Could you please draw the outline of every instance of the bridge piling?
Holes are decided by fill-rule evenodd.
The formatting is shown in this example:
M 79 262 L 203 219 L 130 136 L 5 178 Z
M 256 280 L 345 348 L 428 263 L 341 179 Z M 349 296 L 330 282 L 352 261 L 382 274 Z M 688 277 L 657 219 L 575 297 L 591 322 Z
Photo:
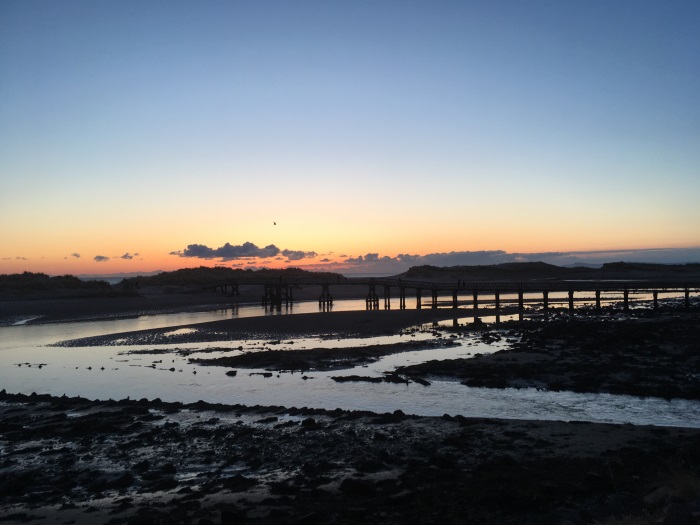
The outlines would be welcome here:
M 319 307 L 325 310 L 330 308 L 333 304 L 333 300 L 329 290 L 329 284 L 322 284 L 322 292 L 319 298 Z
M 239 278 L 226 282 L 216 282 L 202 288 L 215 293 L 238 295 L 241 283 L 244 287 L 256 286 L 265 288 L 261 298 L 261 305 L 281 308 L 282 304 L 289 305 L 294 303 L 293 287 L 321 285 L 322 290 L 318 306 L 330 309 L 333 302 L 329 289 L 330 284 L 369 285 L 367 300 L 367 309 L 380 309 L 376 286 L 383 286 L 384 308 L 391 309 L 391 286 L 399 287 L 399 309 L 407 309 L 406 300 L 407 289 L 416 290 L 416 309 L 423 309 L 422 290 L 428 290 L 430 300 L 425 302 L 425 308 L 451 307 L 456 310 L 460 305 L 460 298 L 465 305 L 470 302 L 460 297 L 460 293 L 472 294 L 475 314 L 479 315 L 479 294 L 494 294 L 495 314 L 499 315 L 504 303 L 501 296 L 505 294 L 517 294 L 517 305 L 520 313 L 525 312 L 524 295 L 542 293 L 544 312 L 550 310 L 549 293 L 568 295 L 568 310 L 574 312 L 576 304 L 576 293 L 595 294 L 595 308 L 600 311 L 602 292 L 618 297 L 622 301 L 616 306 L 628 310 L 632 307 L 630 294 L 648 294 L 649 301 L 655 310 L 659 308 L 659 294 L 672 293 L 684 300 L 686 309 L 691 307 L 691 293 L 696 294 L 700 289 L 700 284 L 663 281 L 654 282 L 644 281 L 617 282 L 599 281 L 574 284 L 565 281 L 531 282 L 484 282 L 466 283 L 460 280 L 457 284 L 453 282 L 432 282 L 407 280 L 392 278 L 336 278 L 316 277 L 312 278 Z M 439 295 L 451 293 L 451 300 L 439 301 Z M 505 304 L 515 301 L 506 299 Z
M 375 285 L 372 281 L 369 285 L 369 290 L 366 299 L 366 310 L 379 310 L 379 299 L 375 289 Z

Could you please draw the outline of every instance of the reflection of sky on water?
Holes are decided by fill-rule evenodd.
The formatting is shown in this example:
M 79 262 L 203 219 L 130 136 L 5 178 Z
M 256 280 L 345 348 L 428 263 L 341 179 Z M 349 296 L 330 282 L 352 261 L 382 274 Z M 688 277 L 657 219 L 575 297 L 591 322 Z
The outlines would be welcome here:
M 268 348 L 292 351 L 304 348 L 334 348 L 437 339 L 428 327 L 421 331 L 371 338 L 333 340 L 300 337 L 271 346 L 269 339 L 169 345 L 67 348 L 44 346 L 68 339 L 156 328 L 173 327 L 172 335 L 195 329 L 183 325 L 261 314 L 262 309 L 258 306 L 207 312 L 145 316 L 134 319 L 59 324 L 0 327 L 0 385 L 9 392 L 63 394 L 97 399 L 156 398 L 172 401 L 194 402 L 200 399 L 211 402 L 368 410 L 383 412 L 396 410 L 423 415 L 461 414 L 465 416 L 599 421 L 700 427 L 700 402 L 565 392 L 544 392 L 531 389 L 491 389 L 466 387 L 457 381 L 434 381 L 427 387 L 414 383 L 408 385 L 363 383 L 337 383 L 330 378 L 336 375 L 362 375 L 377 376 L 396 367 L 436 359 L 462 358 L 503 348 L 506 342 L 486 344 L 471 336 L 458 335 L 456 346 L 405 352 L 386 356 L 371 364 L 338 371 L 305 373 L 283 373 L 267 378 L 254 374 L 262 371 L 239 369 L 236 377 L 225 376 L 225 368 L 192 366 L 186 357 L 174 354 L 127 354 L 131 350 L 187 349 L 194 352 L 188 357 L 213 357 L 236 354 L 240 345 L 244 351 L 257 351 Z M 357 309 L 357 302 L 364 308 L 364 301 L 338 301 L 333 310 Z M 304 303 L 294 307 L 294 312 L 318 311 L 317 303 Z M 221 347 L 221 352 L 195 352 Z M 470 322 L 471 318 L 459 318 L 459 324 Z M 452 320 L 441 323 L 450 327 Z

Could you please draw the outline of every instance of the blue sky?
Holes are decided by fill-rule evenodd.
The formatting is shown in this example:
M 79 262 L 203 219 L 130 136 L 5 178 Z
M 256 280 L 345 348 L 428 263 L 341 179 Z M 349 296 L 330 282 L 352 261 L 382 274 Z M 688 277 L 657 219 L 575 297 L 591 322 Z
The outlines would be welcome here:
M 700 3 L 694 1 L 484 2 L 250 2 L 4 1 L 0 6 L 0 272 L 19 268 L 89 271 L 96 255 L 115 270 L 171 268 L 188 260 L 172 255 L 192 244 L 210 247 L 254 245 L 310 254 L 308 265 L 342 261 L 372 252 L 382 256 L 499 250 L 511 253 L 700 247 L 700 30 Z M 121 253 L 140 253 L 138 258 L 120 259 Z M 241 264 L 266 262 L 246 259 Z

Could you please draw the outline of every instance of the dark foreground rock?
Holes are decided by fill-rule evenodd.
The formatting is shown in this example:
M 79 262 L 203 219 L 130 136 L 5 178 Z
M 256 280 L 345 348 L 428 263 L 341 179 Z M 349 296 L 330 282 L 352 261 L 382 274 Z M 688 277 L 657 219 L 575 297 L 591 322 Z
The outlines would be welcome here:
M 292 351 L 286 350 L 269 350 L 215 358 L 191 358 L 188 362 L 199 365 L 250 368 L 260 368 L 269 370 L 282 371 L 337 370 L 374 362 L 384 356 L 408 351 L 425 350 L 443 347 L 454 346 L 455 341 L 439 339 L 432 341 L 411 341 L 385 345 L 371 345 L 362 347 L 305 349 Z
M 497 388 L 512 387 L 533 387 L 559 391 L 592 392 L 700 400 L 700 310 L 675 310 L 663 313 L 638 312 L 631 318 L 574 317 L 541 323 L 528 322 L 516 324 L 517 329 L 507 336 L 513 340 L 511 349 L 467 359 L 435 361 L 399 368 L 396 372 L 411 377 L 444 376 L 460 378 L 467 385 Z
M 602 523 L 615 517 L 650 519 L 650 523 L 696 523 L 700 509 L 700 429 L 689 429 L 557 422 L 469 419 L 462 417 L 423 418 L 408 416 L 399 411 L 392 414 L 286 408 L 167 403 L 157 400 L 95 402 L 77 398 L 11 395 L 0 392 L 0 517 L 7 523 L 301 523 Z

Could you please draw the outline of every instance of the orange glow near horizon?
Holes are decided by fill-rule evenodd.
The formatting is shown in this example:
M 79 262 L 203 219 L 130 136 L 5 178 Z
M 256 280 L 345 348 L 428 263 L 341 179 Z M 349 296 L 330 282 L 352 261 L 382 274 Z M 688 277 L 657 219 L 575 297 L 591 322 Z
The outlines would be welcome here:
M 119 2 L 61 3 L 12 2 L 0 15 L 2 88 L 0 98 L 0 273 L 99 274 L 148 272 L 203 265 L 336 268 L 377 273 L 402 270 L 408 263 L 475 264 L 538 257 L 568 265 L 604 257 L 576 252 L 620 250 L 633 259 L 700 261 L 700 176 L 698 69 L 697 7 L 687 4 L 668 9 L 660 3 L 643 4 L 631 19 L 626 4 L 598 3 L 581 11 L 564 3 L 556 6 L 458 2 L 435 6 L 419 2 L 397 15 L 389 3 L 329 3 L 321 11 L 303 3 L 215 2 L 204 9 L 195 2 L 178 3 L 178 9 L 142 8 L 135 24 L 132 8 Z M 232 260 L 213 257 L 269 254 L 285 251 L 291 262 L 273 257 Z M 195 257 L 171 255 L 192 246 Z M 421 34 L 421 52 L 416 53 L 416 35 Z M 668 253 L 639 251 L 666 247 Z
M 409 250 L 398 252 L 368 251 L 361 253 L 339 252 L 318 254 L 314 257 L 288 261 L 279 257 L 257 258 L 252 257 L 232 260 L 210 259 L 202 259 L 194 257 L 182 257 L 175 255 L 162 255 L 155 252 L 143 252 L 129 253 L 130 259 L 125 259 L 110 252 L 105 252 L 108 259 L 98 263 L 92 255 L 82 255 L 78 258 L 71 255 L 53 258 L 49 257 L 5 257 L 0 260 L 0 273 L 6 274 L 19 273 L 26 271 L 56 275 L 72 274 L 77 275 L 103 275 L 141 273 L 148 273 L 156 271 L 172 271 L 184 268 L 224 266 L 236 268 L 259 267 L 276 268 L 299 267 L 311 270 L 327 271 L 363 271 L 362 265 L 345 262 L 347 258 L 362 256 L 375 253 L 380 257 L 396 258 L 399 253 L 422 256 L 432 253 L 441 254 L 449 254 L 453 252 L 479 252 L 483 250 L 449 250 L 420 252 Z M 571 253 L 582 253 L 582 258 L 598 252 L 610 253 L 611 261 L 617 260 L 615 253 L 640 252 L 647 250 L 700 250 L 697 246 L 679 247 L 656 246 L 646 247 L 622 247 L 596 246 L 589 250 L 575 250 Z M 526 255 L 532 253 L 567 252 L 566 250 L 549 250 L 541 252 L 512 251 L 506 253 L 521 253 Z M 487 248 L 482 251 L 500 250 L 497 248 Z

